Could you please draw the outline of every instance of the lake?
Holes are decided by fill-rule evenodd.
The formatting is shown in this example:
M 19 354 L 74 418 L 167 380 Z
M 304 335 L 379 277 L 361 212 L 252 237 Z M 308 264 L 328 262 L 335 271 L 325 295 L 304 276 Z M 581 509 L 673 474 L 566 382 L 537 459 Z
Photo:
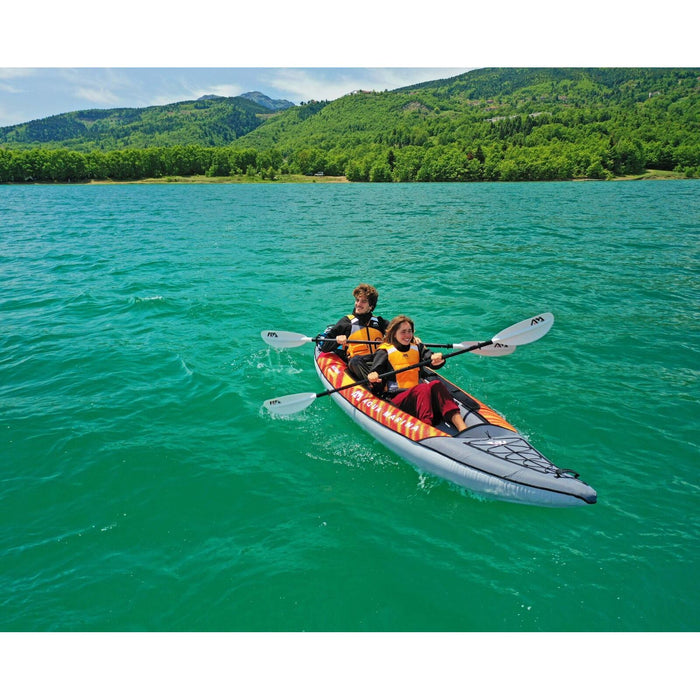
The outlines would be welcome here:
M 696 181 L 416 184 L 4 186 L 0 189 L 0 388 L 2 632 L 65 632 L 696 632 L 700 629 L 698 436 L 700 183 Z M 352 310 L 352 290 L 360 281 L 376 285 L 380 293 L 377 314 L 410 314 L 424 342 L 484 341 L 518 320 L 549 310 L 557 319 L 549 335 L 505 358 L 462 355 L 447 362 L 444 374 L 503 414 L 559 467 L 574 469 L 598 491 L 598 504 L 574 509 L 551 509 L 489 501 L 419 472 L 371 439 L 326 397 L 300 413 L 280 420 L 260 408 L 265 398 L 322 389 L 312 364 L 312 346 L 278 352 L 261 342 L 262 329 L 281 329 L 313 335 Z

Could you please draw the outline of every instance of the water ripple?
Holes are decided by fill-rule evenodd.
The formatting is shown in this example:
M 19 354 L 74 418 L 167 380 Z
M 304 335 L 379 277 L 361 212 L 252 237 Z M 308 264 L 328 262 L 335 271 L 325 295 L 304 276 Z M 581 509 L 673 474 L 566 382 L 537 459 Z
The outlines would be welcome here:
M 697 182 L 569 183 L 446 185 L 55 187 L 4 187 L 0 224 L 0 378 L 0 535 L 3 630 L 552 631 L 695 631 L 700 623 L 697 584 L 700 483 L 697 478 L 700 273 Z M 548 336 L 506 358 L 463 356 L 449 360 L 445 373 L 501 412 L 558 465 L 579 471 L 600 493 L 596 507 L 555 511 L 489 501 L 416 471 L 365 434 L 326 398 L 280 421 L 260 407 L 270 397 L 322 389 L 311 363 L 311 345 L 279 353 L 260 341 L 260 329 L 277 328 L 313 335 L 352 309 L 351 290 L 362 280 L 380 288 L 380 315 L 412 314 L 424 341 L 439 343 L 488 338 L 522 318 L 549 309 L 557 319 Z

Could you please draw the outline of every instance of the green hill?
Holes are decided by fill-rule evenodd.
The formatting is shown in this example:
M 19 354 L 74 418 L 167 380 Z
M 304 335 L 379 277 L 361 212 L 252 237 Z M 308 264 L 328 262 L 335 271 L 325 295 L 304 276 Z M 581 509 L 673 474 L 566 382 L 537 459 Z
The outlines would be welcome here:
M 696 69 L 497 69 L 474 70 L 456 77 L 379 93 L 355 93 L 329 103 L 320 103 L 302 119 L 302 107 L 271 117 L 265 124 L 240 139 L 238 145 L 262 149 L 276 147 L 303 171 L 344 172 L 353 179 L 388 180 L 548 179 L 640 173 L 645 168 L 667 169 L 700 167 L 700 71 Z
M 240 174 L 271 179 L 287 173 L 338 175 L 361 181 L 443 181 L 595 179 L 641 175 L 648 170 L 674 171 L 679 176 L 700 177 L 700 70 L 688 68 L 486 68 L 453 77 L 382 92 L 359 91 L 329 102 L 313 102 L 275 112 L 243 98 L 213 98 L 142 110 L 99 110 L 79 112 L 0 129 L 0 181 L 103 178 L 130 179 L 199 174 L 226 176 Z M 50 154 L 51 148 L 92 152 Z M 21 156 L 18 149 L 44 144 Z
M 99 109 L 77 111 L 32 121 L 15 126 L 0 128 L 0 143 L 12 148 L 59 147 L 84 152 L 95 150 L 107 150 L 191 144 L 206 146 L 224 146 L 261 125 L 266 117 L 274 113 L 274 109 L 242 97 L 227 98 L 210 95 L 196 100 L 143 108 Z M 259 92 L 251 97 L 264 97 Z

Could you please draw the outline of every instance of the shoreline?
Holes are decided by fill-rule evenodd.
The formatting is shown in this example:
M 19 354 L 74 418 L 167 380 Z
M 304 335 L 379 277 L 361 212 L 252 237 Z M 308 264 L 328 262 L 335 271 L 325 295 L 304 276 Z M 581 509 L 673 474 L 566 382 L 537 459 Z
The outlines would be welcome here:
M 73 182 L 40 181 L 30 182 L 12 182 L 0 183 L 7 185 L 31 185 L 36 184 L 81 185 L 184 184 L 352 184 L 355 183 L 344 176 L 336 176 L 316 175 L 312 176 L 298 175 L 285 175 L 279 176 L 272 180 L 259 177 L 243 175 L 209 177 L 204 175 L 194 175 L 192 176 L 169 176 L 158 178 L 148 178 L 137 180 L 114 180 L 110 179 L 100 180 L 95 179 Z M 697 178 L 688 178 L 684 174 L 673 171 L 648 170 L 640 174 L 615 177 L 608 180 L 603 180 L 588 178 L 578 178 L 566 180 L 519 180 L 516 182 L 611 182 L 647 180 L 651 181 L 674 180 L 692 180 Z M 436 183 L 414 182 L 406 183 L 395 183 L 361 183 L 365 184 L 447 184 L 443 182 Z M 511 182 L 509 181 L 456 181 L 448 184 L 459 184 L 485 182 Z
M 317 183 L 330 184 L 351 182 L 344 176 L 321 176 L 287 175 L 279 176 L 272 180 L 253 176 L 242 175 L 209 177 L 205 175 L 196 175 L 192 176 L 170 176 L 159 178 L 147 178 L 139 180 L 126 180 L 122 181 L 112 180 L 90 180 L 79 184 L 101 185 L 138 184 L 267 184 L 271 185 L 278 184 L 310 184 Z

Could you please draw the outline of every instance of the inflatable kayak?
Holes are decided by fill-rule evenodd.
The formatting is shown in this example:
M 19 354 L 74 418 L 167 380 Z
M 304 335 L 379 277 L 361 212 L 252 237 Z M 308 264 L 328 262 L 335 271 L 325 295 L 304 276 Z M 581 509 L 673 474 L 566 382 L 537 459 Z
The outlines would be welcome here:
M 322 353 L 316 348 L 314 355 L 315 368 L 322 382 L 336 403 L 359 425 L 386 447 L 422 471 L 438 476 L 462 487 L 471 492 L 499 500 L 535 505 L 559 507 L 593 504 L 597 501 L 596 491 L 580 479 L 574 471 L 557 467 L 538 451 L 511 425 L 502 416 L 437 373 L 424 369 L 425 380 L 440 379 L 459 406 L 468 428 L 460 433 L 450 424 L 444 422 L 436 426 L 428 425 L 373 394 L 348 373 L 346 363 L 336 353 Z

